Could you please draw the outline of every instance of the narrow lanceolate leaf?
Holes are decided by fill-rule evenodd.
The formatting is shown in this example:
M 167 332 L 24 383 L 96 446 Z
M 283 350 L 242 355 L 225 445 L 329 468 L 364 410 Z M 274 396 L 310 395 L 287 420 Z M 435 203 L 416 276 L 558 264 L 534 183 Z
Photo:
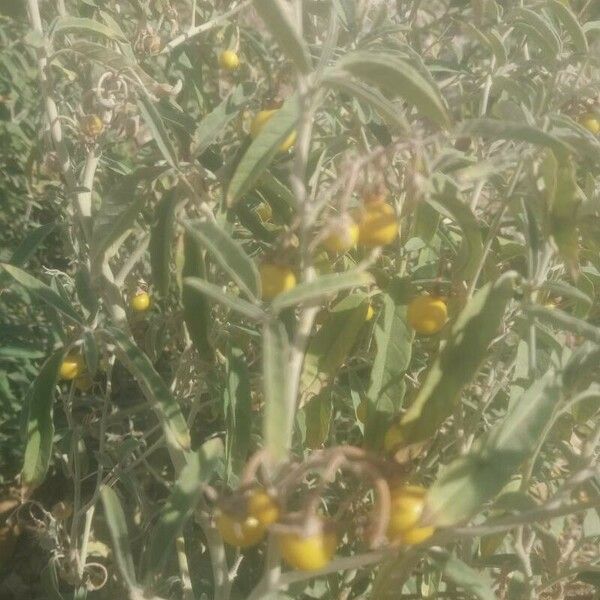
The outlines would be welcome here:
M 166 296 L 169 289 L 171 269 L 171 260 L 173 241 L 175 230 L 175 219 L 177 207 L 186 200 L 178 197 L 175 188 L 165 194 L 156 207 L 154 223 L 152 227 L 149 247 L 151 268 L 154 286 L 162 296 Z
M 254 0 L 254 7 L 285 55 L 294 62 L 297 68 L 305 74 L 311 70 L 311 62 L 308 49 L 299 32 L 295 17 L 292 12 L 293 8 L 291 4 L 282 0 Z
M 509 272 L 503 275 L 495 282 L 488 283 L 472 297 L 457 318 L 451 329 L 448 339 L 431 365 L 416 397 L 398 424 L 393 427 L 393 438 L 399 442 L 410 443 L 425 440 L 436 432 L 441 424 L 452 412 L 463 387 L 472 380 L 485 357 L 489 345 L 497 333 L 504 314 L 507 303 L 512 297 L 517 273 Z
M 5 263 L 0 263 L 0 267 L 4 269 L 15 281 L 24 287 L 33 295 L 63 314 L 66 317 L 78 324 L 83 325 L 85 320 L 73 309 L 72 305 L 53 289 L 21 269 L 12 265 Z
M 229 184 L 227 192 L 227 203 L 230 207 L 235 204 L 246 192 L 250 191 L 279 151 L 281 145 L 294 129 L 298 116 L 298 100 L 297 96 L 291 96 L 265 125 L 249 146 L 238 164 Z
M 33 383 L 26 397 L 26 404 L 28 408 L 27 431 L 27 441 L 22 472 L 22 482 L 28 493 L 34 489 L 42 483 L 47 472 L 52 453 L 54 431 L 53 414 L 53 407 L 55 387 L 58 380 L 60 366 L 64 355 L 64 349 L 59 349 L 43 365 L 36 379 Z
M 428 551 L 433 562 L 443 573 L 445 577 L 464 590 L 471 596 L 478 598 L 478 600 L 495 600 L 496 596 L 493 590 L 493 581 L 487 573 L 474 569 L 461 560 L 444 550 Z
M 83 344 L 85 359 L 85 363 L 90 377 L 94 377 L 98 368 L 99 360 L 99 352 L 93 331 L 89 330 L 85 330 L 83 337 Z
M 280 321 L 275 320 L 265 324 L 263 330 L 263 367 L 265 411 L 263 422 L 263 432 L 265 448 L 268 452 L 271 459 L 276 463 L 284 460 L 290 448 L 292 439 L 295 404 L 291 406 L 286 405 L 287 391 L 289 380 L 289 344 L 286 330 Z
M 547 0 L 548 7 L 559 21 L 568 33 L 575 48 L 579 53 L 586 54 L 588 51 L 588 43 L 583 29 L 578 21 L 576 16 L 570 8 L 560 0 Z
M 266 315 L 264 311 L 257 306 L 230 293 L 223 291 L 222 288 L 203 279 L 196 277 L 186 277 L 183 281 L 184 287 L 187 286 L 195 293 L 200 293 L 213 300 L 253 320 L 260 321 L 265 319 Z
M 232 119 L 238 115 L 244 106 L 248 104 L 252 94 L 256 86 L 246 83 L 236 87 L 228 97 L 226 98 L 209 113 L 202 118 L 194 134 L 194 141 L 193 150 L 196 155 L 200 155 L 215 141 L 220 138 L 225 131 L 225 127 Z
M 301 403 L 304 404 L 331 382 L 348 356 L 354 345 L 366 318 L 368 303 L 366 293 L 356 292 L 345 298 L 335 305 L 327 319 L 321 327 L 311 338 L 306 353 L 301 380 Z
M 190 448 L 190 435 L 186 421 L 177 402 L 164 381 L 156 371 L 147 355 L 122 330 L 115 327 L 109 327 L 106 331 L 107 340 L 115 344 L 115 350 L 118 358 L 136 379 L 149 403 L 153 406 L 161 422 L 169 447 L 179 453 Z
M 137 102 L 140 113 L 145 123 L 150 130 L 157 145 L 163 157 L 171 167 L 175 167 L 178 162 L 177 153 L 169 137 L 167 130 L 159 113 L 148 96 L 141 94 L 138 97 Z
M 136 587 L 136 577 L 134 564 L 129 541 L 129 536 L 126 518 L 119 499 L 115 490 L 105 485 L 101 490 L 100 494 L 104 509 L 106 519 L 112 542 L 113 554 L 122 577 L 125 582 L 130 589 Z
M 428 493 L 426 519 L 439 527 L 451 526 L 471 518 L 490 500 L 499 493 L 524 460 L 531 456 L 546 426 L 551 420 L 560 397 L 560 390 L 554 373 L 550 371 L 543 377 L 533 383 L 513 405 L 506 418 L 490 431 L 479 449 L 466 456 L 458 458 L 442 471 Z
M 518 142 L 525 142 L 552 149 L 557 155 L 564 156 L 575 151 L 574 147 L 541 129 L 522 122 L 513 122 L 497 119 L 474 119 L 465 122 L 461 125 L 457 134 L 464 137 L 475 136 L 479 136 L 486 139 L 499 139 L 510 140 Z
M 578 211 L 580 200 L 576 178 L 575 170 L 572 160 L 568 157 L 557 158 L 554 154 L 548 153 L 541 168 L 544 187 L 544 194 L 547 206 L 550 234 L 560 253 L 572 270 L 577 267 L 579 234 L 578 225 Z
M 257 269 L 254 263 L 247 255 L 240 244 L 233 239 L 227 232 L 216 223 L 208 221 L 188 221 L 184 225 L 188 234 L 204 246 L 224 271 L 228 273 L 233 280 L 245 294 L 256 300 L 259 295 L 259 278 Z
M 468 281 L 475 275 L 483 255 L 483 244 L 480 229 L 474 214 L 467 204 L 459 199 L 456 187 L 446 180 L 442 182 L 441 191 L 427 199 L 428 203 L 444 216 L 450 216 L 461 228 L 463 236 L 457 257 L 453 262 L 453 270 L 458 277 Z
M 549 56 L 555 57 L 559 54 L 561 47 L 560 39 L 549 20 L 542 14 L 527 8 L 517 8 L 512 12 L 516 19 L 515 26 L 525 25 L 532 30 L 536 32 L 536 39 L 542 43 Z
M 328 295 L 337 293 L 350 288 L 363 287 L 373 283 L 373 278 L 369 273 L 363 272 L 347 272 L 324 275 L 311 282 L 300 284 L 291 290 L 278 295 L 273 301 L 271 305 L 273 311 L 277 312 L 284 309 L 306 303 L 313 303 L 321 300 Z
M 324 390 L 321 394 L 310 400 L 304 408 L 306 427 L 306 443 L 309 449 L 317 449 L 325 442 L 329 433 L 332 418 L 333 406 L 330 390 Z
M 168 557 L 173 555 L 175 551 L 175 541 L 193 512 L 202 493 L 204 484 L 209 480 L 223 454 L 223 448 L 222 441 L 218 438 L 213 438 L 204 443 L 198 452 L 191 453 L 159 515 L 158 519 L 153 526 L 147 551 L 144 557 L 146 577 L 147 583 L 164 575 L 163 570 Z
M 376 111 L 379 116 L 387 125 L 400 131 L 406 132 L 410 129 L 409 124 L 397 106 L 383 95 L 379 90 L 359 81 L 354 81 L 340 74 L 336 75 L 334 71 L 331 75 L 327 75 L 324 79 L 324 83 L 334 88 L 349 94 L 371 106 Z
M 357 51 L 345 57 L 339 64 L 340 68 L 369 84 L 377 86 L 385 93 L 401 97 L 412 105 L 416 106 L 422 114 L 438 125 L 446 126 L 450 123 L 445 103 L 439 91 L 431 82 L 426 79 L 408 62 L 399 57 L 386 54 L 362 51 Z
M 541 321 L 558 329 L 568 331 L 586 338 L 600 344 L 600 328 L 559 309 L 552 309 L 536 305 L 531 305 L 527 307 L 527 312 Z
M 239 348 L 231 348 L 227 357 L 226 368 L 227 373 L 226 386 L 224 390 L 224 408 L 227 421 L 226 446 L 226 456 L 228 479 L 231 484 L 235 483 L 234 478 L 239 477 L 246 462 L 250 446 L 252 426 L 252 406 L 249 369 L 243 351 Z
M 90 252 L 92 260 L 98 259 L 133 226 L 138 215 L 146 203 L 145 195 L 136 193 L 138 185 L 144 180 L 149 182 L 159 175 L 164 171 L 164 167 L 143 167 L 122 178 L 103 195 L 101 206 L 94 218 L 94 222 Z
M 200 357 L 205 360 L 212 361 L 214 357 L 214 353 L 209 334 L 209 324 L 211 319 L 210 304 L 206 296 L 193 290 L 187 285 L 182 285 L 182 299 L 184 319 L 190 337 Z M 200 244 L 186 232 L 184 236 L 184 262 L 182 273 L 183 278 L 193 277 L 204 279 L 205 275 L 205 266 Z
M 57 223 L 47 223 L 49 224 L 42 225 L 30 232 L 14 251 L 8 263 L 18 267 L 22 267 L 31 258 L 45 238 L 55 230 L 57 226 Z
M 411 359 L 414 332 L 408 327 L 406 319 L 406 305 L 395 303 L 393 298 L 386 294 L 383 298 L 383 310 L 376 322 L 374 330 L 374 337 L 377 350 L 371 372 L 370 383 L 367 395 L 370 402 L 380 410 L 388 412 L 396 412 L 401 408 L 404 388 L 404 376 Z
M 67 16 L 63 17 L 59 17 L 53 24 L 50 31 L 51 35 L 58 33 L 68 33 L 72 32 L 81 33 L 86 36 L 93 35 L 99 35 L 117 41 L 127 41 L 121 33 L 93 19 Z

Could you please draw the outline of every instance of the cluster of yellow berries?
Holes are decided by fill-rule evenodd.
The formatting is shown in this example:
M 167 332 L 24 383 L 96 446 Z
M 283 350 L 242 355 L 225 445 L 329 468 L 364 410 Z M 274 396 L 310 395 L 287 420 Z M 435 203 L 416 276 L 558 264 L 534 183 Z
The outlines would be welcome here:
M 276 528 L 275 534 L 282 557 L 290 567 L 304 571 L 315 571 L 323 568 L 333 559 L 338 543 L 338 538 L 333 524 L 320 516 L 313 515 L 304 519 L 300 528 L 284 526 Z M 280 504 L 263 489 L 255 489 L 246 495 L 243 507 L 217 509 L 216 526 L 222 538 L 227 544 L 240 548 L 246 548 L 257 544 L 265 538 L 270 526 L 280 522 L 282 515 Z M 392 543 L 412 545 L 422 543 L 434 534 L 433 526 L 421 524 L 425 503 L 426 489 L 416 486 L 398 486 L 391 489 L 391 511 L 387 531 L 388 540 Z

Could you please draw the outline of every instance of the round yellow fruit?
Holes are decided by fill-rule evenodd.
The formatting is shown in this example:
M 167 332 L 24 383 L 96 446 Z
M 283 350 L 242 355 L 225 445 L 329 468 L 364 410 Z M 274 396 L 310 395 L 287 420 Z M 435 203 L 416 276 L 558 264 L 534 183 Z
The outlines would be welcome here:
M 356 414 L 357 418 L 361 423 L 366 424 L 368 413 L 368 403 L 366 400 L 362 400 L 359 404 L 356 409 Z
M 98 115 L 94 114 L 90 114 L 83 117 L 80 124 L 82 132 L 87 136 L 94 138 L 99 136 L 103 132 L 104 128 L 104 123 Z
M 234 71 L 239 68 L 240 62 L 238 55 L 232 50 L 225 50 L 219 55 L 218 60 L 220 68 L 224 70 L 230 71 Z
M 245 516 L 241 516 L 222 511 L 217 515 L 216 522 L 217 529 L 225 542 L 233 546 L 244 548 L 257 544 L 264 538 L 268 526 L 279 519 L 279 505 L 265 492 L 260 490 L 252 493 L 248 499 Z
M 358 241 L 360 245 L 368 247 L 375 247 L 389 244 L 395 240 L 399 232 L 399 227 L 396 215 L 394 209 L 390 204 L 380 201 L 366 203 L 359 222 L 359 237 Z
M 341 224 L 336 228 L 323 240 L 322 244 L 329 253 L 334 254 L 346 252 L 355 246 L 358 240 L 359 234 L 359 228 L 357 224 L 353 222 Z
M 288 266 L 269 263 L 264 263 L 260 265 L 259 271 L 261 283 L 262 297 L 265 300 L 271 300 L 281 293 L 293 289 L 296 285 L 296 277 L 292 269 Z
M 70 381 L 78 377 L 85 369 L 85 364 L 82 356 L 78 355 L 68 355 L 63 361 L 60 367 L 59 374 L 61 379 Z
M 593 134 L 596 135 L 600 134 L 600 118 L 599 118 L 592 114 L 588 114 L 581 119 L 581 125 Z
M 331 562 L 335 552 L 337 544 L 337 537 L 334 531 L 323 531 L 310 535 L 304 536 L 299 533 L 287 533 L 279 535 L 279 547 L 283 558 L 287 564 L 293 568 L 303 571 L 313 571 L 321 569 Z
M 278 109 L 270 109 L 268 110 L 263 110 L 258 112 L 251 123 L 250 132 L 251 137 L 254 139 L 258 136 L 266 124 L 274 115 Z M 279 148 L 282 153 L 292 147 L 296 139 L 297 133 L 294 129 L 282 143 Z
M 422 516 L 425 503 L 426 490 L 418 486 L 402 486 L 391 489 L 391 506 L 390 521 L 388 526 L 387 535 L 391 541 L 400 541 L 406 544 L 419 544 L 433 535 L 435 529 L 431 526 L 420 527 L 419 522 Z
M 133 310 L 137 312 L 143 312 L 149 309 L 151 303 L 149 294 L 146 292 L 141 292 L 136 294 L 132 297 L 130 301 L 130 305 Z
M 435 296 L 423 295 L 415 298 L 411 301 L 408 307 L 407 314 L 408 321 L 410 325 L 417 333 L 425 335 L 432 335 L 440 331 L 446 323 L 448 317 L 447 306 L 443 299 Z

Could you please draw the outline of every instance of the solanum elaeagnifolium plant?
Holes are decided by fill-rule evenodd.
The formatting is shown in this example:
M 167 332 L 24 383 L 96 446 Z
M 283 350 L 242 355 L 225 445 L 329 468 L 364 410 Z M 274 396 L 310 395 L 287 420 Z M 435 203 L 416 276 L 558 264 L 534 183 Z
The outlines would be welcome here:
M 1 8 L 0 103 L 2 195 L 0 399 L 6 428 L 1 435 L 0 558 L 0 598 L 19 585 L 25 597 L 201 599 L 318 598 L 592 598 L 598 585 L 600 402 L 600 93 L 600 6 L 584 0 L 367 1 L 97 2 L 27 0 L 26 8 Z

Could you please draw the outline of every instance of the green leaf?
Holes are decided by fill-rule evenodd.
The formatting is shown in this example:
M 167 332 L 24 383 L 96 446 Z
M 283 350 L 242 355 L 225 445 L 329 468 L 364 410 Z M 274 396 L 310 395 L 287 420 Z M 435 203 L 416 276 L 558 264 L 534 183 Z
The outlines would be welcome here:
M 246 192 L 250 191 L 279 151 L 281 145 L 293 130 L 296 124 L 298 116 L 298 96 L 291 96 L 265 125 L 251 143 L 242 157 L 230 181 L 227 192 L 227 206 L 233 206 Z
M 516 8 L 513 13 L 517 20 L 514 24 L 515 27 L 521 27 L 525 24 L 527 32 L 536 32 L 535 38 L 539 45 L 546 51 L 547 57 L 557 58 L 561 49 L 560 39 L 549 20 L 537 12 L 527 8 Z
M 199 294 L 187 285 L 182 285 L 182 301 L 184 318 L 189 335 L 200 357 L 208 362 L 212 362 L 214 358 L 214 353 L 209 334 L 209 324 L 211 320 L 211 313 L 210 304 L 204 294 Z M 184 263 L 182 271 L 183 278 L 191 277 L 205 279 L 205 269 L 204 258 L 199 243 L 186 232 L 184 236 Z
M 247 364 L 242 350 L 238 348 L 231 348 L 226 360 L 226 386 L 224 390 L 224 408 L 227 421 L 226 446 L 228 479 L 232 485 L 231 475 L 240 476 L 247 459 L 250 446 L 252 427 L 252 406 L 250 382 L 250 377 Z
M 301 380 L 301 392 L 302 404 L 306 403 L 313 396 L 318 394 L 335 376 L 353 348 L 365 320 L 368 309 L 368 303 L 366 293 L 356 292 L 343 299 L 334 306 L 328 318 L 318 331 L 311 337 L 306 353 Z
M 149 247 L 153 284 L 158 291 L 164 298 L 168 293 L 170 284 L 172 245 L 175 232 L 175 220 L 177 208 L 186 200 L 177 196 L 177 189 L 173 188 L 165 194 L 156 207 L 154 223 L 152 227 Z
M 488 283 L 471 298 L 456 319 L 450 330 L 449 337 L 431 365 L 414 400 L 399 422 L 389 433 L 397 442 L 412 443 L 424 440 L 433 435 L 442 423 L 452 412 L 459 398 L 461 390 L 474 377 L 486 355 L 489 345 L 498 332 L 508 302 L 512 297 L 517 274 L 513 272 L 506 272 L 497 281 Z
M 530 143 L 536 145 L 550 148 L 553 152 L 559 156 L 564 156 L 575 151 L 574 147 L 537 127 L 532 126 L 522 122 L 512 122 L 496 119 L 475 119 L 463 122 L 457 131 L 457 135 L 462 137 L 477 136 L 487 139 L 499 139 Z
M 130 589 L 136 587 L 136 577 L 134 564 L 129 541 L 129 536 L 126 517 L 116 492 L 107 485 L 101 488 L 100 496 L 103 504 L 106 520 L 111 537 L 114 557 L 122 577 L 125 582 Z
M 179 405 L 164 381 L 154 368 L 150 360 L 125 332 L 115 327 L 108 327 L 105 334 L 109 342 L 115 343 L 115 351 L 118 358 L 134 377 L 141 388 L 144 395 L 155 411 L 162 425 L 168 447 L 173 450 L 176 454 L 181 455 L 181 451 L 189 450 L 191 442 L 188 427 Z
M 311 61 L 309 51 L 294 22 L 296 17 L 292 12 L 293 8 L 291 4 L 280 0 L 254 0 L 254 7 L 285 55 L 292 61 L 301 72 L 308 73 L 311 69 Z
M 40 245 L 48 235 L 52 233 L 57 227 L 58 223 L 50 223 L 40 226 L 28 233 L 25 238 L 14 251 L 9 261 L 9 263 L 17 267 L 22 267 L 34 254 Z
M 324 83 L 334 88 L 342 91 L 368 104 L 377 112 L 381 119 L 391 127 L 402 132 L 407 132 L 410 128 L 408 123 L 400 110 L 380 92 L 372 87 L 359 81 L 355 81 L 342 76 L 336 76 L 334 71 L 332 74 L 324 76 Z
M 531 456 L 545 428 L 552 418 L 560 397 L 560 391 L 553 372 L 549 371 L 544 377 L 534 382 L 512 406 L 505 418 L 489 432 L 479 449 L 466 456 L 456 459 L 441 471 L 427 495 L 427 521 L 439 527 L 451 526 L 470 518 L 483 508 L 485 504 L 499 493 L 524 460 Z
M 142 93 L 138 95 L 137 102 L 138 107 L 143 120 L 150 130 L 157 145 L 163 157 L 171 167 L 176 167 L 178 163 L 177 153 L 169 137 L 161 116 L 148 96 Z
M 578 258 L 579 231 L 577 218 L 580 201 L 574 165 L 570 157 L 563 157 L 557 158 L 553 153 L 547 153 L 541 171 L 544 187 L 543 191 L 548 209 L 549 225 L 550 233 L 560 253 L 572 270 L 576 269 Z
M 574 46 L 577 51 L 582 54 L 587 54 L 589 49 L 586 37 L 583 29 L 578 21 L 576 16 L 572 10 L 560 0 L 547 0 L 548 7 L 560 22 L 570 36 Z
M 27 291 L 52 307 L 77 324 L 83 325 L 84 321 L 80 315 L 74 310 L 71 304 L 51 288 L 21 269 L 6 263 L 0 263 L 0 265 L 16 282 L 25 287 Z
M 59 371 L 64 355 L 64 348 L 57 351 L 45 362 L 27 394 L 25 403 L 28 408 L 27 427 L 27 440 L 22 471 L 22 481 L 24 486 L 30 492 L 42 483 L 46 475 L 52 454 L 54 432 L 53 413 L 53 405 L 55 388 L 58 381 Z
M 133 226 L 138 215 L 148 200 L 145 194 L 136 194 L 138 185 L 145 180 L 152 180 L 164 171 L 164 167 L 143 167 L 122 178 L 104 194 L 100 208 L 94 217 L 94 221 L 90 251 L 92 262 L 97 260 Z
M 57 33 L 64 33 L 75 32 L 82 33 L 86 35 L 94 34 L 103 36 L 116 41 L 127 41 L 119 32 L 93 19 L 67 16 L 56 18 L 50 30 L 50 35 L 53 36 Z
M 285 460 L 291 445 L 295 408 L 295 398 L 293 407 L 286 404 L 289 371 L 289 344 L 286 329 L 280 321 L 266 322 L 263 328 L 263 379 L 265 409 L 263 421 L 263 433 L 265 448 L 268 452 L 270 458 L 276 463 Z
M 426 79 L 408 62 L 397 56 L 387 54 L 361 51 L 357 51 L 348 55 L 340 61 L 339 67 L 369 84 L 376 85 L 384 92 L 399 96 L 418 108 L 421 113 L 440 126 L 447 126 L 450 122 L 445 103 L 439 91 L 431 82 Z
M 91 378 L 95 377 L 99 363 L 99 352 L 94 334 L 91 330 L 86 330 L 83 335 L 83 345 L 86 368 Z
M 191 516 L 199 500 L 204 488 L 204 484 L 210 479 L 218 463 L 222 459 L 223 451 L 222 441 L 218 438 L 213 438 L 204 443 L 198 451 L 189 454 L 186 465 L 181 471 L 177 480 L 159 515 L 158 520 L 153 525 L 147 550 L 145 554 L 145 564 L 146 580 L 149 585 L 154 578 L 160 579 L 165 576 L 164 569 L 167 559 L 175 552 L 175 540 L 180 535 L 185 523 Z
M 224 271 L 228 273 L 241 290 L 252 299 L 260 297 L 260 285 L 258 271 L 254 263 L 247 255 L 240 244 L 233 239 L 230 235 L 215 222 L 206 220 L 189 222 L 184 223 L 187 232 L 207 249 Z
M 88 269 L 88 266 L 84 264 L 80 264 L 75 275 L 75 287 L 78 299 L 83 307 L 93 316 L 97 314 L 99 306 L 98 297 L 98 292 L 94 289 L 91 275 Z
M 266 313 L 259 307 L 243 299 L 223 291 L 220 287 L 198 277 L 186 277 L 183 282 L 184 286 L 188 286 L 190 289 L 205 295 L 214 300 L 226 306 L 255 321 L 263 321 L 266 317 Z
M 390 295 L 386 294 L 383 297 L 383 309 L 376 321 L 374 331 L 374 338 L 376 346 L 376 353 L 370 377 L 370 383 L 367 395 L 371 403 L 381 410 L 388 412 L 397 412 L 402 406 L 402 395 L 404 391 L 404 375 L 410 363 L 414 333 L 407 324 L 406 317 L 406 306 L 400 303 L 396 303 Z
M 453 270 L 457 279 L 471 280 L 476 274 L 483 255 L 483 244 L 480 229 L 474 214 L 467 204 L 459 199 L 457 189 L 448 179 L 444 179 L 441 185 L 441 190 L 433 196 L 427 198 L 428 203 L 444 216 L 448 216 L 458 223 L 463 233 L 463 237 L 456 259 L 453 263 Z
M 600 328 L 592 324 L 571 315 L 559 309 L 554 308 L 552 309 L 542 306 L 534 305 L 527 305 L 527 312 L 541 321 L 553 326 L 559 329 L 569 331 L 600 344 Z
M 319 449 L 325 442 L 329 433 L 333 411 L 333 404 L 331 396 L 327 389 L 309 401 L 304 408 L 306 427 L 306 444 L 309 449 Z
M 490 576 L 486 573 L 474 569 L 461 560 L 454 556 L 443 550 L 428 551 L 433 562 L 443 573 L 445 577 L 464 590 L 469 594 L 474 596 L 480 600 L 495 600 L 496 596 L 493 590 L 493 582 Z
M 301 283 L 289 291 L 280 294 L 271 302 L 271 307 L 274 312 L 278 312 L 284 309 L 307 303 L 313 303 L 321 300 L 328 295 L 335 294 L 343 290 L 356 287 L 364 287 L 373 283 L 373 278 L 368 272 L 362 272 L 351 271 L 344 273 L 336 273 L 324 275 L 309 283 Z
M 201 155 L 211 144 L 222 136 L 228 123 L 240 113 L 241 109 L 249 103 L 256 86 L 247 84 L 239 85 L 232 91 L 230 95 L 226 98 L 209 113 L 202 118 L 194 134 L 194 145 L 193 149 L 196 155 Z

